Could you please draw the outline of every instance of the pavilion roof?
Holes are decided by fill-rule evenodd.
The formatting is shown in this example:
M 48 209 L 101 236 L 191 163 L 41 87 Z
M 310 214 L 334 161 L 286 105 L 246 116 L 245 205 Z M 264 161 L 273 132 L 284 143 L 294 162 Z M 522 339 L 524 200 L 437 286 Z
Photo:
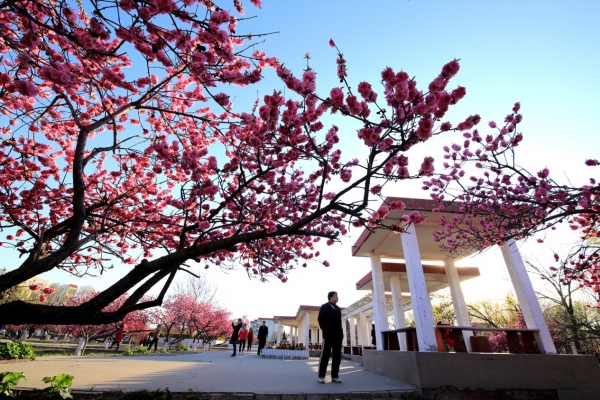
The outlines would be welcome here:
M 423 270 L 428 292 L 432 293 L 442 289 L 448 286 L 445 270 L 445 267 L 441 265 L 433 265 L 423 264 Z M 389 292 L 391 291 L 390 282 L 390 277 L 394 275 L 399 275 L 400 279 L 401 292 L 409 292 L 409 288 L 408 283 L 405 263 L 393 262 L 382 262 L 382 268 L 384 279 L 384 289 Z M 475 277 L 480 276 L 479 268 L 475 267 L 456 267 L 461 282 Z M 372 290 L 372 273 L 370 271 L 356 283 L 356 290 Z
M 423 222 L 415 225 L 421 255 L 421 259 L 436 261 L 452 258 L 456 260 L 470 255 L 476 252 L 464 253 L 459 255 L 442 250 L 439 245 L 433 238 L 433 233 L 441 228 L 439 219 L 444 215 L 450 219 L 453 217 L 449 214 L 461 214 L 460 206 L 455 203 L 450 203 L 440 212 L 433 212 L 440 204 L 435 200 L 394 197 L 387 197 L 382 204 L 389 204 L 395 201 L 402 201 L 406 206 L 404 210 L 391 210 L 382 223 L 387 225 L 398 224 L 403 215 L 417 210 L 428 218 Z M 377 229 L 373 230 L 365 228 L 352 248 L 352 256 L 369 257 L 372 251 L 384 258 L 403 259 L 404 255 L 400 235 L 386 229 Z

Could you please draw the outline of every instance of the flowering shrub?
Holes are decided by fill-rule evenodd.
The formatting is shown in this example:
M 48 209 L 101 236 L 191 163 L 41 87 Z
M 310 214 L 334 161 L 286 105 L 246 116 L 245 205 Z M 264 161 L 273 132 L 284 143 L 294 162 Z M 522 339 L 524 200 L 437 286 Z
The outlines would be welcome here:
M 302 344 L 291 344 L 281 343 L 275 347 L 272 346 L 267 348 L 272 348 L 286 350 L 306 350 L 306 347 Z

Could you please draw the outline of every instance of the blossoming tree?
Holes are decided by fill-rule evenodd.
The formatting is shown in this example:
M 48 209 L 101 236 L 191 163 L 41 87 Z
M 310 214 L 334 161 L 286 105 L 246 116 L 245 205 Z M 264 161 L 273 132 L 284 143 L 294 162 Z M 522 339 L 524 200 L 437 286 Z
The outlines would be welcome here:
M 115 335 L 121 323 L 124 328 L 124 332 L 131 338 L 132 334 L 139 336 L 145 331 L 149 330 L 148 324 L 148 316 L 142 311 L 135 311 L 127 314 L 119 323 L 93 324 L 95 325 L 73 324 L 57 327 L 57 330 L 64 333 L 68 333 L 75 337 L 83 338 L 84 342 L 79 355 L 84 355 L 88 343 L 92 340 L 103 340 Z M 76 307 L 87 302 L 99 293 L 93 292 L 84 296 L 76 296 L 68 300 L 66 306 Z M 127 299 L 127 294 L 119 297 L 116 301 L 112 303 L 103 311 L 110 312 L 119 309 Z
M 373 209 L 386 183 L 433 174 L 433 160 L 430 156 L 409 166 L 407 151 L 437 134 L 455 129 L 450 122 L 441 122 L 448 109 L 465 95 L 465 88 L 445 89 L 460 67 L 456 60 L 449 62 L 424 91 L 406 72 L 386 68 L 381 75 L 383 96 L 369 83 L 349 84 L 345 58 L 338 52 L 339 87 L 317 92 L 315 71 L 308 69 L 297 77 L 277 60 L 252 47 L 257 35 L 243 34 L 237 20 L 243 12 L 241 1 L 235 0 L 230 13 L 209 0 L 105 0 L 77 3 L 62 0 L 38 1 L 13 0 L 0 3 L 0 112 L 5 123 L 0 127 L 0 226 L 6 234 L 1 245 L 19 256 L 19 265 L 0 277 L 0 293 L 40 273 L 59 268 L 77 275 L 100 273 L 116 261 L 124 275 L 113 285 L 75 308 L 15 302 L 0 305 L 2 323 L 102 324 L 120 320 L 128 313 L 161 304 L 175 276 L 190 260 L 223 266 L 237 265 L 262 279 L 273 275 L 285 283 L 289 269 L 320 257 L 313 244 L 322 239 L 331 245 L 353 225 L 402 231 L 406 225 L 424 220 L 417 211 L 386 227 L 381 222 L 390 209 L 403 209 L 401 201 Z M 270 67 L 291 91 L 289 99 L 276 90 L 246 112 L 235 111 L 226 91 L 256 83 Z M 364 146 L 363 160 L 343 159 L 339 135 L 356 140 Z M 332 113 L 357 123 L 357 133 L 340 132 L 337 126 L 326 126 L 325 116 Z M 105 311 L 106 307 L 129 291 L 129 296 L 117 310 Z M 160 282 L 160 292 L 153 300 L 143 300 L 143 295 Z M 462 125 L 475 125 L 480 118 L 470 116 Z M 332 184 L 343 184 L 341 191 L 330 189 Z
M 581 243 L 572 249 L 565 262 L 561 262 L 558 253 L 553 256 L 561 269 L 560 280 L 565 283 L 575 280 L 600 294 L 600 248 L 597 241 L 600 236 L 600 187 L 594 178 L 589 179 L 589 184 L 580 186 L 558 182 L 550 174 L 548 167 L 533 173 L 519 165 L 516 149 L 523 139 L 523 135 L 518 129 L 521 121 L 520 104 L 516 103 L 501 125 L 493 121 L 488 124 L 493 133 L 481 134 L 471 126 L 466 125 L 458 127 L 463 131 L 463 142 L 445 148 L 444 170 L 426 182 L 424 188 L 430 190 L 433 198 L 439 200 L 441 209 L 449 202 L 457 200 L 464 214 L 457 214 L 451 219 L 442 219 L 443 228 L 434 236 L 446 250 L 458 252 L 474 248 L 480 250 L 495 244 L 502 245 L 512 239 L 517 240 L 533 236 L 546 230 L 555 230 L 558 224 L 564 223 L 580 234 Z M 581 162 L 590 167 L 598 166 L 599 162 L 593 158 Z M 552 270 L 558 271 L 553 265 Z
M 230 313 L 223 309 L 219 309 L 209 302 L 199 301 L 192 296 L 181 294 L 177 294 L 166 299 L 161 306 L 152 308 L 147 310 L 146 314 L 151 324 L 160 324 L 165 332 L 165 341 L 173 343 L 170 339 L 171 333 L 178 333 L 178 338 L 177 342 L 189 337 L 197 338 L 206 340 L 213 339 L 220 336 L 227 336 L 231 331 Z

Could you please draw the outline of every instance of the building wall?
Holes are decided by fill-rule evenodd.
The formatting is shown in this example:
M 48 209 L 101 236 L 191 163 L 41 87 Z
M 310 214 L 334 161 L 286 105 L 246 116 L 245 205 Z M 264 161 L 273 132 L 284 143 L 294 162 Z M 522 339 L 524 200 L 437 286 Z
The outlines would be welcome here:
M 276 327 L 273 320 L 271 319 L 265 319 L 266 325 L 268 329 L 268 333 L 267 342 L 273 342 L 275 337 L 274 335 Z M 263 325 L 262 324 L 263 320 L 261 319 L 257 320 L 251 321 L 250 326 L 252 329 L 254 333 L 255 337 L 257 337 L 259 327 Z
M 53 294 L 48 296 L 46 304 L 53 305 L 58 305 L 65 302 L 77 293 L 78 286 L 73 284 L 66 284 L 53 282 L 36 277 L 32 277 L 15 288 L 14 289 L 16 295 L 21 299 L 25 301 L 33 301 L 31 302 L 39 301 L 39 297 L 43 294 L 42 289 L 49 287 L 57 291 Z M 33 284 L 37 284 L 41 286 L 40 290 L 33 292 L 28 287 Z M 3 267 L 0 270 L 0 275 L 1 275 L 9 271 L 7 268 Z

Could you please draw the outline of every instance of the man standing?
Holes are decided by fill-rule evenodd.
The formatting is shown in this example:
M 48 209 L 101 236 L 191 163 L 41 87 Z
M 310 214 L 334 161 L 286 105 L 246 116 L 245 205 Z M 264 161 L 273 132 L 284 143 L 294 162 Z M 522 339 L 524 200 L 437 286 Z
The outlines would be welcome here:
M 153 344 L 155 353 L 157 351 L 158 341 L 161 335 L 161 326 L 159 323 L 156 327 L 156 328 L 152 334 L 152 339 L 149 344 L 148 347 L 148 351 L 150 351 L 152 346 Z
M 324 383 L 324 380 L 330 356 L 332 357 L 332 365 L 331 372 L 332 382 L 339 383 L 343 383 L 339 378 L 339 369 L 341 361 L 341 355 L 343 335 L 341 313 L 341 309 L 337 306 L 338 298 L 337 292 L 333 291 L 328 293 L 328 297 L 329 301 L 321 306 L 318 317 L 319 326 L 323 334 L 323 341 L 318 376 L 318 383 Z
M 237 321 L 237 325 L 236 325 L 232 322 L 233 333 L 232 334 L 231 338 L 231 342 L 233 345 L 233 354 L 230 356 L 236 356 L 236 347 L 238 339 L 239 332 L 242 327 L 242 318 L 238 318 Z
M 268 337 L 268 328 L 266 325 L 266 321 L 262 321 L 262 326 L 259 327 L 257 338 L 258 336 L 258 350 L 257 354 L 260 355 L 262 350 L 265 346 L 267 337 Z

